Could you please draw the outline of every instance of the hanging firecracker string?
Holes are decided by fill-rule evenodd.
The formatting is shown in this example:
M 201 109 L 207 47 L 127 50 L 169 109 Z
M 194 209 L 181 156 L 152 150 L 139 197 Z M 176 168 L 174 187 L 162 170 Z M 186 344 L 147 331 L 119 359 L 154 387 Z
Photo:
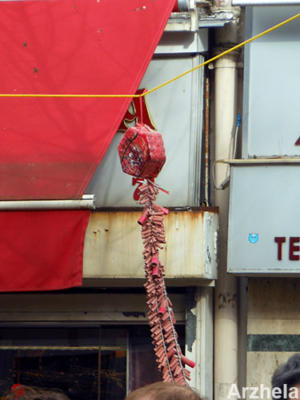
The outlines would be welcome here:
M 171 302 L 167 294 L 164 278 L 164 267 L 159 259 L 159 251 L 163 249 L 163 244 L 165 244 L 165 232 L 163 222 L 164 217 L 168 212 L 168 210 L 153 203 L 160 189 L 151 180 L 147 179 L 139 187 L 139 202 L 144 208 L 143 212 L 138 222 L 142 227 L 142 236 L 144 247 L 144 258 L 146 281 L 145 286 L 147 297 L 147 303 L 149 310 L 148 315 L 153 345 L 159 370 L 161 371 L 163 380 L 167 382 L 174 382 L 182 384 L 187 384 L 190 379 L 190 372 L 184 367 L 187 365 L 194 368 L 195 364 L 183 355 L 178 341 L 178 337 L 174 325 L 176 322 Z
M 176 321 L 173 310 L 172 304 L 167 294 L 164 277 L 164 268 L 159 258 L 159 253 L 165 243 L 165 231 L 163 222 L 164 216 L 168 214 L 168 210 L 155 204 L 155 200 L 159 191 L 167 192 L 154 183 L 154 179 L 160 171 L 166 159 L 162 137 L 160 133 L 153 130 L 144 124 L 136 124 L 136 126 L 128 129 L 121 141 L 118 148 L 123 172 L 134 176 L 133 185 L 138 185 L 134 193 L 134 199 L 144 207 L 138 222 L 142 227 L 141 233 L 144 247 L 144 261 L 146 281 L 145 286 L 147 298 L 149 324 L 158 368 L 161 372 L 163 381 L 174 382 L 187 385 L 190 378 L 190 373 L 184 366 L 194 367 L 195 363 L 187 359 L 182 353 L 174 325 Z

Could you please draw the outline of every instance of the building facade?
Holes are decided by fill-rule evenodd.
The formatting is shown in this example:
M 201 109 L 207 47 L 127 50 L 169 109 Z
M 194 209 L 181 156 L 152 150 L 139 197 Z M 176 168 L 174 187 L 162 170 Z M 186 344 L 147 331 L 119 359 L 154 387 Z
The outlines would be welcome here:
M 174 7 L 150 61 L 138 85 L 139 90 L 151 89 L 182 74 L 182 76 L 150 94 L 143 104 L 146 115 L 163 137 L 167 161 L 156 182 L 170 194 L 159 193 L 157 203 L 170 209 L 164 221 L 167 242 L 161 256 L 166 272 L 167 289 L 173 304 L 180 344 L 186 355 L 197 364 L 191 373 L 191 386 L 200 392 L 203 399 L 225 400 L 232 397 L 232 387 L 269 385 L 273 370 L 291 354 L 300 350 L 298 328 L 300 319 L 298 315 L 300 252 L 299 223 L 299 193 L 297 175 L 299 171 L 300 141 L 298 110 L 300 19 L 296 19 L 254 41 L 231 52 L 226 51 L 242 41 L 300 13 L 300 1 L 252 0 L 178 1 Z M 95 206 L 89 217 L 83 245 L 83 286 L 57 291 L 25 291 L 2 290 L 0 312 L 1 396 L 16 383 L 61 390 L 73 400 L 85 397 L 98 400 L 123 399 L 128 392 L 147 383 L 161 379 L 156 366 L 147 318 L 142 242 L 137 221 L 142 211 L 134 199 L 131 177 L 122 173 L 117 148 L 127 126 L 140 122 L 141 115 L 137 112 L 138 102 L 133 101 L 124 111 L 104 156 L 88 183 L 83 198 L 67 200 L 69 208 Z M 21 209 L 26 213 L 49 208 L 48 198 L 38 199 L 34 194 L 23 199 Z M 102 111 L 97 114 L 92 106 L 83 109 L 100 121 L 111 116 Z M 2 207 L 17 208 L 0 191 Z M 34 165 L 29 163 L 23 177 L 37 179 L 31 172 Z M 30 48 L 30 40 L 23 39 L 22 50 Z M 59 209 L 65 206 L 61 197 L 55 207 Z M 41 107 L 41 113 L 49 114 L 54 110 Z M 72 113 L 72 127 L 76 126 L 77 115 Z M 40 67 L 34 66 L 34 74 L 39 74 Z M 199 66 L 213 57 L 208 66 Z M 135 12 L 144 12 L 143 7 L 136 7 Z M 8 22 L 13 14 L 3 14 Z M 2 123 L 4 135 L 8 128 Z M 97 32 L 101 37 L 102 31 L 99 26 Z M 73 4 L 73 12 L 80 4 Z M 81 153 L 78 145 L 76 156 Z
M 148 383 L 161 379 L 156 365 L 147 317 L 142 240 L 137 222 L 142 211 L 133 197 L 134 188 L 129 177 L 122 172 L 117 147 L 124 133 L 124 120 L 117 130 L 82 199 L 60 199 L 55 207 L 59 209 L 64 201 L 72 208 L 77 200 L 79 208 L 95 205 L 90 215 L 83 246 L 83 282 L 81 287 L 58 291 L 2 290 L 0 311 L 1 395 L 5 394 L 15 383 L 24 385 L 61 390 L 72 399 L 123 399 L 129 391 Z M 147 96 L 145 108 L 157 130 L 162 133 L 168 160 L 156 182 L 164 189 L 170 191 L 170 195 L 160 192 L 157 202 L 170 210 L 165 222 L 167 243 L 160 257 L 165 266 L 168 291 L 174 309 L 179 342 L 186 356 L 197 362 L 191 377 L 191 385 L 201 391 L 203 397 L 213 398 L 213 290 L 217 276 L 217 255 L 218 211 L 211 200 L 209 169 L 209 78 L 203 68 Z M 149 65 L 139 85 L 139 89 L 150 89 L 171 78 L 202 63 L 209 52 L 209 25 L 223 26 L 227 20 L 214 21 L 207 9 L 192 2 L 179 2 L 171 15 Z M 25 198 L 22 202 L 23 212 L 36 213 L 37 207 L 46 211 L 54 205 L 46 199 L 34 199 L 33 203 Z M 125 123 L 133 124 L 141 122 L 135 108 L 139 104 L 132 102 L 125 117 Z M 87 30 L 94 26 L 93 16 L 87 12 Z M 84 109 L 87 121 L 92 107 Z M 8 5 L 9 12 L 14 13 L 17 6 Z M 31 46 L 30 39 L 22 44 L 25 49 Z M 102 110 L 99 120 L 108 118 Z M 5 21 L 9 20 L 11 14 L 7 13 Z M 17 206 L 6 201 L 15 210 Z M 36 67 L 35 74 L 43 70 Z M 77 117 L 72 113 L 73 124 Z M 96 33 L 106 33 L 99 28 Z M 57 28 L 53 21 L 53 32 Z

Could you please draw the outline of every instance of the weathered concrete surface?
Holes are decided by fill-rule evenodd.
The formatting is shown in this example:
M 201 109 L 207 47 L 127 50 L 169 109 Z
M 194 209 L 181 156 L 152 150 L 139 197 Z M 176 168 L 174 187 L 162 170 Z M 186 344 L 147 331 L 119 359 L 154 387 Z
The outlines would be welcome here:
M 92 213 L 86 234 L 84 250 L 84 263 L 83 274 L 84 278 L 95 278 L 144 279 L 143 252 L 142 242 L 140 234 L 140 226 L 136 223 L 141 214 L 141 211 L 98 211 Z M 217 260 L 216 247 L 218 224 L 218 216 L 216 210 L 199 210 L 171 212 L 165 218 L 166 244 L 160 258 L 165 267 L 167 278 L 189 278 L 216 279 L 216 268 Z

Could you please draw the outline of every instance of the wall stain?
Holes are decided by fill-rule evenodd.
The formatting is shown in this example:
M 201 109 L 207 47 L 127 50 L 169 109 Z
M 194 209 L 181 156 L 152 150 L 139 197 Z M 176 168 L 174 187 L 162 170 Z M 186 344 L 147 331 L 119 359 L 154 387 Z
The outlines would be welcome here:
M 230 306 L 233 308 L 237 307 L 236 306 L 237 297 L 236 293 L 220 293 L 218 296 L 218 309 L 223 309 L 227 307 L 225 306 Z
M 144 317 L 145 319 L 146 315 L 145 312 L 142 312 L 136 311 L 134 312 L 123 312 L 122 314 L 126 317 L 136 317 L 134 318 Z

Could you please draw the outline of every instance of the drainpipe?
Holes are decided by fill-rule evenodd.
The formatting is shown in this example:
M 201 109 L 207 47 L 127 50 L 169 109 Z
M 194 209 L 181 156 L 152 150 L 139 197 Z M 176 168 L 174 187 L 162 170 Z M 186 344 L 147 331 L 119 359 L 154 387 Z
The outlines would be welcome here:
M 227 244 L 228 210 L 229 191 L 228 187 L 221 190 L 215 190 L 215 202 L 219 209 L 219 220 L 220 224 L 219 237 L 219 248 L 218 279 L 216 283 L 215 294 L 215 344 L 214 353 L 215 357 L 214 368 L 215 394 L 215 400 L 228 400 L 228 394 L 233 383 L 237 385 L 238 373 L 238 356 L 237 352 L 238 348 L 238 335 L 237 306 L 236 302 L 237 292 L 237 285 L 236 278 L 226 273 L 227 263 Z M 228 158 L 232 133 L 235 127 L 237 112 L 237 56 L 230 54 L 216 61 L 215 67 L 215 160 L 224 159 Z M 226 180 L 229 170 L 225 165 L 217 164 L 215 170 L 215 186 L 218 187 Z
M 227 183 L 229 168 L 221 164 L 216 164 L 214 179 L 216 188 L 221 186 L 222 190 L 215 190 L 215 203 L 219 208 L 219 221 L 220 225 L 219 236 L 219 250 L 218 277 L 215 290 L 215 316 L 214 325 L 215 329 L 214 340 L 214 388 L 215 400 L 228 400 L 228 394 L 233 384 L 238 385 L 238 322 L 237 299 L 237 278 L 227 273 L 228 214 L 229 206 L 229 191 Z M 237 112 L 238 80 L 237 68 L 238 54 L 231 53 L 216 61 L 214 66 L 215 72 L 215 160 L 225 159 L 229 156 L 232 137 L 236 124 Z M 238 42 L 238 27 L 239 7 L 232 7 L 231 0 L 214 0 L 214 7 L 218 10 L 232 10 L 236 17 L 233 22 L 227 24 L 221 29 L 217 29 L 215 35 L 215 47 L 220 51 L 226 50 Z

